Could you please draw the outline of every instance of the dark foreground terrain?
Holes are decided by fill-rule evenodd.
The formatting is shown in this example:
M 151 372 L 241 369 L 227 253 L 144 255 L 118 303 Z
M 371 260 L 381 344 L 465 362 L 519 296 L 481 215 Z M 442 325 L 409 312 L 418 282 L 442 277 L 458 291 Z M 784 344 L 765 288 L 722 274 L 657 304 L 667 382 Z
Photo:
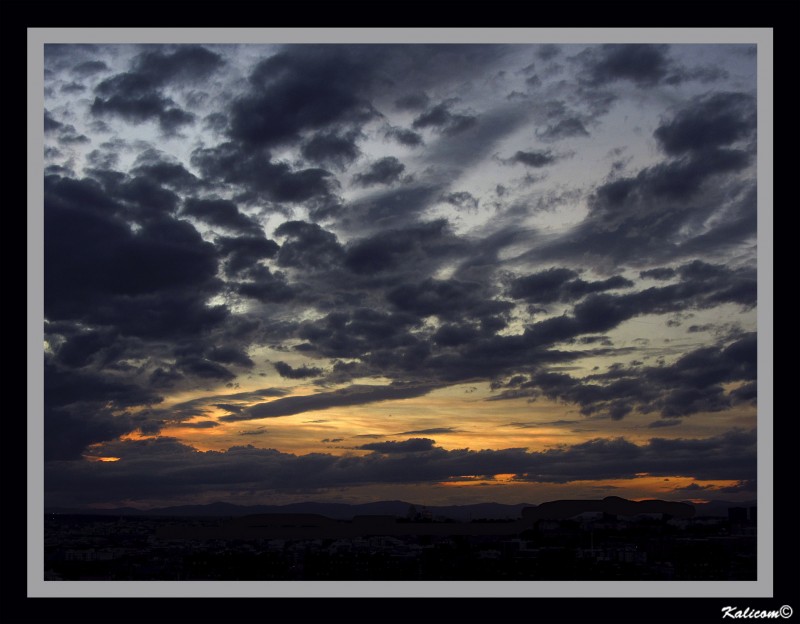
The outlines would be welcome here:
M 571 500 L 522 509 L 520 517 L 480 518 L 458 521 L 411 507 L 404 516 L 372 515 L 339 520 L 312 513 L 255 514 L 240 517 L 46 514 L 44 580 L 726 580 L 756 580 L 756 529 L 754 509 L 733 509 L 728 516 L 695 516 L 693 511 L 669 506 L 666 512 L 607 499 L 576 508 Z M 609 513 L 610 508 L 630 515 Z

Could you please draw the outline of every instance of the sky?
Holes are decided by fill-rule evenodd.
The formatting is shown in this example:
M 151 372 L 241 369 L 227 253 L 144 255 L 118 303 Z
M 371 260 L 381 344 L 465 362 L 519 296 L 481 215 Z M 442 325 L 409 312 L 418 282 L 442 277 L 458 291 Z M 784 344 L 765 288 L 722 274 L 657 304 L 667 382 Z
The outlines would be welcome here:
M 278 504 L 311 500 L 353 503 L 399 499 L 422 504 L 513 503 L 610 496 L 675 500 L 753 500 L 756 496 L 756 259 L 756 47 L 736 44 L 667 44 L 107 45 L 46 44 L 44 60 L 44 495 L 46 507 L 150 507 L 197 503 Z

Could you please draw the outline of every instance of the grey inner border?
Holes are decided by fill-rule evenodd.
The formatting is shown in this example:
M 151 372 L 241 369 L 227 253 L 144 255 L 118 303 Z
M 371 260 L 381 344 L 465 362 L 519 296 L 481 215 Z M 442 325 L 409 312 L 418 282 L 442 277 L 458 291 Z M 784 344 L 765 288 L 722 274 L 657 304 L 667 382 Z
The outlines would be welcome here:
M 145 29 L 29 28 L 27 32 L 28 104 L 27 133 L 28 194 L 27 383 L 27 596 L 32 597 L 659 597 L 771 597 L 773 593 L 773 467 L 771 462 L 773 443 L 773 385 L 772 374 L 773 328 L 773 186 L 772 165 L 773 143 L 773 29 L 761 28 L 672 29 L 660 28 L 630 29 L 426 28 L 401 29 L 385 28 L 295 28 L 273 29 L 229 28 Z M 757 540 L 757 581 L 504 581 L 496 582 L 416 581 L 220 581 L 43 581 L 43 269 L 43 173 L 44 43 L 327 43 L 757 43 L 758 133 L 758 274 L 758 484 L 759 528 Z

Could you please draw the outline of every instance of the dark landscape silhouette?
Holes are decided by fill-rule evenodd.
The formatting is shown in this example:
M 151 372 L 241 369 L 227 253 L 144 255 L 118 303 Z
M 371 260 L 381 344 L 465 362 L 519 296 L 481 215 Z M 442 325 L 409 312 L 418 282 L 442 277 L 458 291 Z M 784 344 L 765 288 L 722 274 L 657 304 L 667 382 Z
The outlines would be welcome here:
M 632 501 L 612 496 L 600 500 L 558 500 L 535 505 L 473 505 L 461 507 L 428 507 L 393 501 L 351 506 L 307 503 L 310 508 L 335 512 L 329 515 L 299 511 L 304 505 L 283 506 L 276 512 L 245 513 L 254 509 L 222 505 L 198 506 L 192 515 L 157 511 L 130 513 L 85 514 L 48 512 L 45 519 L 45 580 L 421 580 L 514 580 L 755 579 L 756 507 L 729 504 L 722 515 L 699 515 L 690 503 L 658 500 Z M 391 509 L 395 513 L 361 513 Z

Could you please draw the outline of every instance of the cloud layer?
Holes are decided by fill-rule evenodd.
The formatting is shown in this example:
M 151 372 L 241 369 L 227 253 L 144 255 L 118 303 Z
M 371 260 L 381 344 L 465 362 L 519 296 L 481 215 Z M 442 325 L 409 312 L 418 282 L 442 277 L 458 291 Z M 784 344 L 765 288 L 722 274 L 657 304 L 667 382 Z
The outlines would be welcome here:
M 45 335 L 45 450 L 48 496 L 98 503 L 116 488 L 132 499 L 229 488 L 325 488 L 371 483 L 431 483 L 468 475 L 514 474 L 514 482 L 628 478 L 638 472 L 748 481 L 755 477 L 747 463 L 723 460 L 753 435 L 730 427 L 753 426 L 756 402 L 756 62 L 744 46 L 586 45 L 308 45 L 273 46 L 216 45 L 48 46 L 45 56 L 44 299 Z M 356 436 L 381 435 L 351 415 L 398 406 L 396 432 L 463 442 L 470 436 L 468 400 L 507 424 L 521 409 L 573 411 L 600 429 L 597 438 L 575 437 L 573 418 L 541 417 L 572 436 L 566 448 L 545 448 L 522 436 L 518 448 L 484 447 L 479 436 L 461 450 L 422 436 L 357 444 Z M 341 445 L 309 451 L 313 434 L 297 425 L 299 417 L 328 418 L 347 432 L 312 433 Z M 271 449 L 267 429 L 234 429 L 265 418 L 279 427 L 281 450 Z M 233 435 L 252 435 L 253 447 L 234 446 Z M 121 457 L 118 462 L 88 462 L 83 456 Z

